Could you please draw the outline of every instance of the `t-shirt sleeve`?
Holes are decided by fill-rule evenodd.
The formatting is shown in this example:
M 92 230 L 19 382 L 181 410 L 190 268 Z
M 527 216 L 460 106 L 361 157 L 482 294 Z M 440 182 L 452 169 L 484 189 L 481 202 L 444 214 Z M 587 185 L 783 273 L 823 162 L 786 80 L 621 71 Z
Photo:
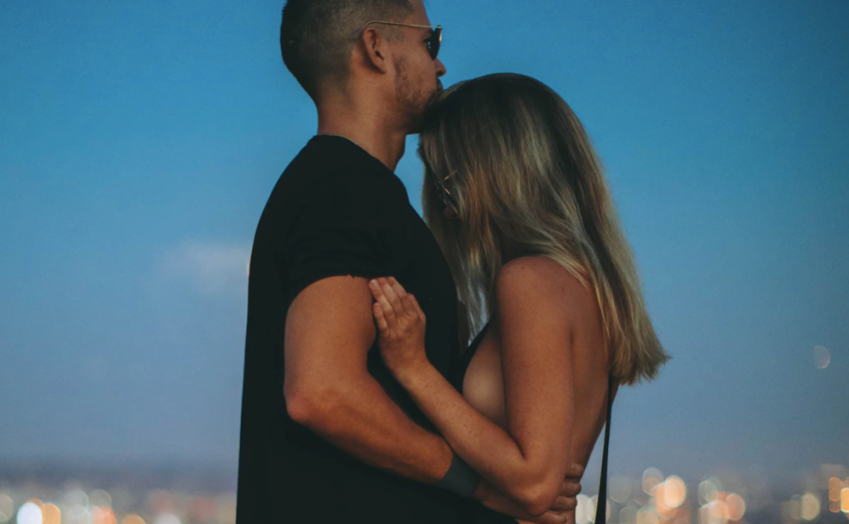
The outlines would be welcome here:
M 313 283 L 328 277 L 348 275 L 369 278 L 390 275 L 390 248 L 394 228 L 397 224 L 398 194 L 394 191 L 390 181 L 377 181 L 361 176 L 352 175 L 334 180 L 309 194 L 305 194 L 301 212 L 293 222 L 293 226 L 284 244 L 284 271 L 287 297 L 291 301 L 304 289 Z

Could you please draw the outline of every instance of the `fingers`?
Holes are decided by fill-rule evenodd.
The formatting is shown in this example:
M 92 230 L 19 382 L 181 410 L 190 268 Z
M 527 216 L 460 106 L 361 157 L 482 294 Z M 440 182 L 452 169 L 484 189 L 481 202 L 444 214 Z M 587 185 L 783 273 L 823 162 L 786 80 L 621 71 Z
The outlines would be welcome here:
M 416 316 L 417 312 L 416 308 L 406 297 L 410 296 L 406 291 L 394 277 L 382 278 L 376 278 L 380 290 L 392 307 L 397 318 L 403 315 Z
M 388 277 L 387 281 L 400 299 L 406 313 L 412 315 L 417 315 L 424 321 L 426 317 L 420 306 L 415 298 L 412 294 L 406 292 L 405 288 L 393 277 Z
M 406 292 L 405 288 L 393 277 L 389 277 L 386 279 L 388 284 L 399 298 L 405 313 L 406 314 L 412 317 L 418 316 L 423 320 L 425 319 L 425 315 L 421 310 L 415 298 L 412 294 Z
M 391 305 L 395 312 L 396 317 L 400 317 L 406 313 L 405 308 L 401 301 L 400 297 L 393 286 L 392 286 L 387 278 L 377 278 L 379 285 L 380 283 L 381 290 L 388 301 Z
M 560 488 L 559 495 L 569 497 L 576 497 L 581 491 L 582 487 L 580 483 L 570 479 L 568 479 L 563 481 Z
M 408 293 L 394 277 L 385 278 L 381 277 L 370 281 L 369 286 L 376 301 L 382 306 L 385 318 L 391 327 L 394 321 L 405 315 L 425 321 L 426 317 L 418 302 L 413 295 Z
M 576 480 L 567 476 L 567 478 L 562 482 L 556 499 L 551 509 L 553 511 L 568 511 L 577 507 L 577 496 L 581 491 L 582 485 Z
M 387 277 L 387 282 L 398 296 L 401 297 L 405 296 L 407 293 L 404 287 L 393 277 Z
M 577 500 L 575 497 L 561 496 L 563 495 L 557 497 L 554 503 L 551 508 L 551 511 L 568 511 L 577 508 Z
M 424 313 L 415 297 L 411 294 L 408 294 L 409 299 L 415 312 L 423 321 L 426 320 L 426 316 Z
M 547 512 L 538 520 L 533 521 L 542 524 L 572 524 L 571 519 L 572 512 L 567 512 L 553 511 L 554 510 Z
M 424 314 L 419 312 L 418 304 L 413 295 L 407 293 L 401 300 L 406 314 L 410 316 L 410 318 L 414 320 L 418 319 L 424 321 Z
M 396 312 L 389 300 L 385 295 L 384 288 L 378 281 L 374 280 L 369 282 L 369 287 L 377 303 L 381 306 L 381 310 L 388 329 L 396 324 Z
M 584 467 L 577 463 L 573 463 L 568 466 L 565 474 L 565 478 L 571 478 L 576 480 L 580 480 L 584 473 Z
M 388 324 L 384 314 L 382 306 L 378 301 L 373 304 L 373 313 L 377 323 L 379 330 L 383 332 L 388 331 Z

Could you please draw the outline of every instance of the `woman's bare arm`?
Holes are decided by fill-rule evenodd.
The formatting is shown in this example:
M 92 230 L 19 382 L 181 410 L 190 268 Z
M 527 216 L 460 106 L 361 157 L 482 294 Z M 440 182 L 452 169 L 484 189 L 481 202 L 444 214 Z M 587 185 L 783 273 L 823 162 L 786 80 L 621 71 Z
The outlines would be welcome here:
M 289 414 L 292 418 L 359 460 L 402 476 L 431 484 L 440 479 L 451 463 L 453 453 L 443 438 L 423 429 L 407 417 L 387 395 L 366 369 L 366 355 L 375 337 L 375 330 L 369 307 L 372 300 L 364 278 L 331 277 L 312 284 L 295 299 L 288 313 L 284 355 L 286 362 L 284 393 Z M 551 510 L 533 520 L 541 524 L 561 524 L 566 521 L 562 510 L 574 508 L 579 485 L 561 480 L 559 487 L 561 496 Z M 519 518 L 527 517 L 499 492 L 482 483 L 475 495 L 478 500 L 491 509 Z
M 562 293 L 552 291 L 554 263 L 547 259 L 523 258 L 506 265 L 499 276 L 496 289 L 497 315 L 500 329 L 508 427 L 506 431 L 479 413 L 428 363 L 423 350 L 423 320 L 421 324 L 421 335 L 399 331 L 400 322 L 410 318 L 402 302 L 404 291 L 395 283 L 382 279 L 383 285 L 372 289 L 380 305 L 374 308 L 381 333 L 381 350 L 387 365 L 459 456 L 497 488 L 518 502 L 530 514 L 538 516 L 553 505 L 570 461 L 569 455 L 574 409 L 572 350 L 571 301 L 562 299 Z M 388 327 L 393 321 L 397 332 L 393 335 Z

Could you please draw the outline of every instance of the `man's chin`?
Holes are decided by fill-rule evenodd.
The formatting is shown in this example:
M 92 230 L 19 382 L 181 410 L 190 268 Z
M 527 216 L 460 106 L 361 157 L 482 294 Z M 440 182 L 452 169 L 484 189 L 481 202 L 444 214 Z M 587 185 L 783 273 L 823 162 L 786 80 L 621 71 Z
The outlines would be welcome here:
M 441 82 L 437 82 L 437 86 L 433 93 L 431 95 L 430 99 L 431 101 L 437 98 L 441 95 L 444 90 L 443 86 Z
M 416 119 L 408 129 L 407 134 L 410 135 L 416 135 L 421 133 L 423 129 L 424 125 L 424 119 L 425 118 L 421 117 Z
M 409 135 L 419 134 L 423 128 L 426 120 L 426 116 L 430 109 L 436 102 L 443 91 L 443 86 L 439 81 L 436 88 L 432 92 L 424 104 L 417 110 L 417 114 L 412 117 L 408 132 Z
M 439 98 L 443 91 L 441 84 L 431 93 L 425 105 L 424 110 L 425 115 Z
M 422 106 L 412 118 L 408 130 L 408 134 L 412 135 L 415 134 L 419 134 L 423 129 L 427 114 L 435 100 L 439 97 L 437 93 L 435 96 L 431 96 L 427 102 Z

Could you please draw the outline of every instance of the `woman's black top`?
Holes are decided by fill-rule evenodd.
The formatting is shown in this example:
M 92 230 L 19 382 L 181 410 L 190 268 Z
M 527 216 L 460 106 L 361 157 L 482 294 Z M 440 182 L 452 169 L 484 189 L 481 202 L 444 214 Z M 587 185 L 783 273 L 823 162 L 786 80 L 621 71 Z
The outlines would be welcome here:
M 608 387 L 607 416 L 606 420 L 602 461 L 602 466 L 595 523 L 606 523 L 607 478 L 608 462 L 609 433 L 612 408 L 613 381 L 611 376 Z M 516 519 L 488 509 L 475 500 L 471 500 L 465 509 L 467 521 L 471 524 L 516 524 Z M 462 353 L 458 363 L 458 367 L 455 371 L 454 378 L 458 390 L 463 393 L 463 380 L 470 363 L 484 337 L 489 326 L 489 322 L 487 322 L 466 350 Z

